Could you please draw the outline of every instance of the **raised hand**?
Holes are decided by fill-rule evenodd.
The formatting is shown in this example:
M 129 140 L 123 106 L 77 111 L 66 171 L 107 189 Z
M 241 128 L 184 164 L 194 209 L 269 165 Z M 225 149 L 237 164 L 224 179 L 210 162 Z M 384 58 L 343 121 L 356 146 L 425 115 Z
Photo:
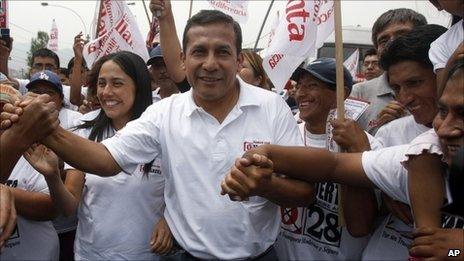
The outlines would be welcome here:
M 74 42 L 73 47 L 74 55 L 75 59 L 79 59 L 82 60 L 83 58 L 83 49 L 85 42 L 85 41 L 83 38 L 83 33 L 81 32 L 74 37 Z
M 159 19 L 163 19 L 167 14 L 171 13 L 171 1 L 169 0 L 151 0 L 149 6 L 150 10 L 155 17 Z
M 155 226 L 152 235 L 151 239 L 150 244 L 151 251 L 158 255 L 167 255 L 171 250 L 173 246 L 173 239 L 172 234 L 168 225 L 164 217 L 160 219 L 160 220 Z
M 392 101 L 384 107 L 377 117 L 377 122 L 378 126 L 381 126 L 389 122 L 398 118 L 400 118 L 406 115 L 406 111 L 403 105 L 397 101 Z
M 33 144 L 23 155 L 28 162 L 39 172 L 46 177 L 60 176 L 59 165 L 59 160 L 55 153 L 43 145 Z

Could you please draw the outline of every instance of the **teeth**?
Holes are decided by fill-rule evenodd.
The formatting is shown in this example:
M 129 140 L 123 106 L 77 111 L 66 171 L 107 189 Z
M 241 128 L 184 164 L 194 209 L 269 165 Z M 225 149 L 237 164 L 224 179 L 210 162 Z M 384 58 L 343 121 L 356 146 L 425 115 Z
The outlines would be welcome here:
M 106 101 L 105 104 L 109 106 L 114 106 L 115 105 L 119 103 L 115 101 Z
M 216 81 L 217 81 L 217 78 L 203 77 L 201 78 L 205 81 L 211 82 Z

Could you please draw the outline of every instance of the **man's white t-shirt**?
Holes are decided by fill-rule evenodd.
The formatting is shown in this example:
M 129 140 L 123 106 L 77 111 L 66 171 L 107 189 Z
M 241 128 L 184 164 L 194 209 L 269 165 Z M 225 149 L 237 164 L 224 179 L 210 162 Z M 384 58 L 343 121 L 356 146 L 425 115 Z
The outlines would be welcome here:
M 459 45 L 464 42 L 464 34 L 463 21 L 462 19 L 455 24 L 447 31 L 433 42 L 431 43 L 429 51 L 429 59 L 431 60 L 435 72 L 439 69 L 445 68 L 449 58 L 450 58 Z
M 339 214 L 338 197 L 339 195 L 338 184 L 329 182 L 324 182 L 315 184 L 316 201 L 310 207 L 286 208 L 281 208 L 281 230 L 277 241 L 275 245 L 279 260 L 357 260 L 361 257 L 362 251 L 367 243 L 368 237 L 352 237 L 345 227 L 338 226 Z M 327 148 L 327 134 L 313 134 L 305 129 L 305 122 L 298 125 L 306 146 L 318 148 Z M 366 133 L 369 139 L 372 149 L 378 149 L 382 146 L 370 134 Z
M 78 223 L 74 248 L 76 260 L 155 260 L 159 258 L 150 251 L 150 241 L 153 228 L 163 215 L 164 207 L 164 178 L 161 172 L 160 161 L 156 159 L 148 174 L 144 176 L 143 165 L 139 165 L 131 174 L 121 173 L 111 177 L 102 177 L 87 173 L 85 175 L 85 182 L 78 210 Z M 80 137 L 88 138 L 92 128 L 75 130 Z M 112 137 L 115 131 L 110 127 L 103 138 Z M 73 169 L 68 164 L 64 169 Z M 89 117 L 85 115 L 80 119 Z
M 375 136 L 376 139 L 381 143 L 383 147 L 388 147 L 398 145 L 410 143 L 414 138 L 427 131 L 431 129 L 424 125 L 417 123 L 412 115 L 411 115 L 396 119 L 379 128 Z
M 57 260 L 59 257 L 59 239 L 51 221 L 34 221 L 18 215 L 16 228 L 11 236 L 6 242 L 4 250 L 0 255 L 0 260 Z M 45 178 L 30 165 L 22 156 L 15 166 L 6 184 L 11 187 L 33 192 L 49 194 L 48 187 L 46 183 Z
M 239 79 L 240 85 L 239 99 L 222 123 L 194 103 L 192 90 L 181 94 L 175 94 L 150 106 L 139 119 L 130 122 L 112 138 L 102 142 L 125 172 L 131 173 L 138 164 L 147 162 L 160 155 L 162 156 L 162 171 L 166 178 L 165 189 L 165 200 L 166 204 L 165 217 L 179 245 L 197 258 L 210 259 L 240 259 L 258 256 L 274 244 L 279 230 L 280 219 L 278 206 L 264 198 L 255 196 L 244 202 L 233 202 L 226 196 L 220 196 L 220 184 L 235 162 L 246 151 L 262 144 L 303 145 L 297 127 L 287 104 L 276 94 L 250 85 Z

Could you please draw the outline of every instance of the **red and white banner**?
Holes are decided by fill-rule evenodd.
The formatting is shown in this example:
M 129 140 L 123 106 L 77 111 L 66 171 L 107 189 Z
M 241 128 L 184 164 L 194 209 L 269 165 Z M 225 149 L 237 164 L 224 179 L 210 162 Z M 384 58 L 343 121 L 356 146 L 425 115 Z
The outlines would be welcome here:
M 357 77 L 357 73 L 359 57 L 359 49 L 356 49 L 354 53 L 344 61 L 343 65 L 348 69 L 353 79 L 353 81 L 355 81 Z
M 49 35 L 49 39 L 48 41 L 47 48 L 55 52 L 59 51 L 58 50 L 58 29 L 54 18 L 52 22 L 52 27 Z
M 269 34 L 269 38 L 267 47 L 269 47 L 270 46 L 272 41 L 274 37 L 279 24 L 279 19 L 280 15 L 278 10 L 272 24 L 271 25 L 271 29 Z
M 144 61 L 148 61 L 149 57 L 145 42 L 139 29 L 135 19 L 128 7 L 125 0 L 119 1 L 105 0 L 101 0 L 99 11 L 93 25 L 96 30 L 96 38 L 88 43 L 84 46 L 83 55 L 86 61 L 87 65 L 92 66 L 100 57 L 123 50 L 132 52 L 142 57 Z
M 8 28 L 8 1 L 6 0 L 0 0 L 0 28 Z
M 307 0 L 303 1 L 287 0 L 285 11 L 282 15 L 273 40 L 268 48 L 264 51 L 263 66 L 268 76 L 276 88 L 278 93 L 282 90 L 288 80 L 296 68 L 308 57 L 315 52 L 315 47 L 317 35 L 317 27 L 315 23 L 314 6 L 314 1 Z
M 215 9 L 227 14 L 233 17 L 237 22 L 242 24 L 247 22 L 248 18 L 248 0 L 207 0 L 211 6 Z

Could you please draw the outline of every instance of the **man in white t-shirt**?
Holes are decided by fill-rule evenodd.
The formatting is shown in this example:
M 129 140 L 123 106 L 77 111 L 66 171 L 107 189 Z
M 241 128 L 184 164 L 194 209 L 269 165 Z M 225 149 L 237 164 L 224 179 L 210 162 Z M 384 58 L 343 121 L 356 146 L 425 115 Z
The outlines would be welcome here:
M 348 187 L 341 188 L 338 184 L 329 182 L 315 184 L 315 192 L 313 197 L 307 199 L 307 206 L 295 208 L 281 208 L 281 230 L 276 245 L 276 250 L 280 260 L 342 260 L 358 260 L 367 241 L 367 236 L 370 232 L 376 208 L 375 198 L 371 190 Z M 299 124 L 300 132 L 303 137 L 305 146 L 328 149 L 327 119 L 331 110 L 335 109 L 336 100 L 335 75 L 336 68 L 335 59 L 331 58 L 320 58 L 311 63 L 307 67 L 298 69 L 292 78 L 297 81 L 295 97 L 303 122 Z M 355 123 L 348 120 L 345 124 L 336 124 L 334 139 L 339 142 L 341 147 L 351 152 L 369 150 L 370 148 L 368 140 L 357 136 L 363 133 L 362 129 L 354 127 Z M 344 67 L 345 96 L 349 95 L 352 85 L 352 79 L 348 70 Z M 346 227 L 339 225 L 339 197 L 343 197 Z M 375 147 L 380 144 L 368 134 L 371 145 Z M 363 213 L 359 212 L 359 208 L 364 208 Z
M 228 198 L 220 196 L 220 182 L 233 164 L 235 159 L 247 150 L 263 144 L 302 145 L 302 140 L 290 110 L 283 100 L 275 94 L 246 84 L 236 76 L 243 58 L 241 54 L 241 28 L 230 16 L 218 11 L 204 10 L 194 16 L 188 21 L 185 32 L 182 58 L 188 80 L 193 88 L 187 92 L 164 99 L 148 108 L 140 118 L 131 122 L 113 137 L 101 143 L 96 143 L 79 137 L 60 128 L 41 142 L 56 152 L 65 162 L 88 173 L 97 173 L 102 176 L 114 175 L 122 171 L 130 174 L 139 164 L 149 162 L 158 156 L 162 156 L 162 172 L 166 173 L 165 196 L 166 207 L 165 217 L 177 242 L 186 252 L 184 258 L 192 257 L 216 259 L 276 258 L 272 247 L 278 234 L 280 221 L 278 204 L 292 203 L 301 204 L 312 194 L 312 186 L 305 182 L 276 176 L 268 181 L 262 190 L 245 202 L 232 202 Z M 276 189 L 281 193 L 275 194 Z

